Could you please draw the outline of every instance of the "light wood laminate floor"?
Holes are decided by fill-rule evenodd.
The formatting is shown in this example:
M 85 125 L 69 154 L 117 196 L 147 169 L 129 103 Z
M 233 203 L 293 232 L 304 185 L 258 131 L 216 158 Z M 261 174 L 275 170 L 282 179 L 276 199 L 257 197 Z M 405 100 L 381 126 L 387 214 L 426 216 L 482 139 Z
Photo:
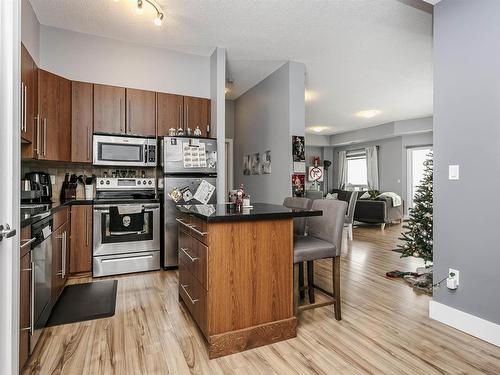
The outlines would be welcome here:
M 114 317 L 51 328 L 47 329 L 26 370 L 30 374 L 190 374 L 360 374 L 369 373 L 392 374 L 472 374 L 479 373 L 500 374 L 500 348 L 455 330 L 428 318 L 428 296 L 416 293 L 403 281 L 384 278 L 385 272 L 396 269 L 412 270 L 421 263 L 413 259 L 400 259 L 399 254 L 390 250 L 396 247 L 401 225 L 393 225 L 381 231 L 379 226 L 354 228 L 354 241 L 347 244 L 341 266 L 342 298 L 342 322 L 334 319 L 332 306 L 302 312 L 299 317 L 298 338 L 214 360 L 208 360 L 202 336 L 178 300 L 176 271 L 150 273 L 119 277 L 116 313 Z M 316 266 L 317 284 L 330 285 L 330 261 L 321 261 Z M 89 279 L 79 279 L 72 282 L 83 282 Z

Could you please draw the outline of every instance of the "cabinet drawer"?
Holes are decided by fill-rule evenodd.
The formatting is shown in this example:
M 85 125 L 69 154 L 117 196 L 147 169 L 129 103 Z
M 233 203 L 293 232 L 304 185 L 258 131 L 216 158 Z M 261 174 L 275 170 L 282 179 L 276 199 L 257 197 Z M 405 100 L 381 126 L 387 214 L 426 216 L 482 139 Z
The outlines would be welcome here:
M 52 230 L 54 231 L 67 221 L 69 220 L 69 216 L 70 212 L 69 207 L 64 207 L 53 215 L 53 226 Z
M 179 262 L 182 262 L 188 270 L 195 277 L 205 290 L 208 290 L 207 269 L 207 248 L 205 245 L 189 235 L 185 230 L 179 228 L 179 247 L 178 251 L 179 255 Z
M 207 244 L 208 232 L 208 227 L 207 222 L 192 216 L 190 217 L 190 221 L 189 223 L 191 227 L 191 235 L 198 240 L 205 244 Z
M 189 271 L 184 263 L 180 261 L 179 266 L 179 293 L 187 308 L 203 333 L 207 338 L 207 292 L 197 280 Z

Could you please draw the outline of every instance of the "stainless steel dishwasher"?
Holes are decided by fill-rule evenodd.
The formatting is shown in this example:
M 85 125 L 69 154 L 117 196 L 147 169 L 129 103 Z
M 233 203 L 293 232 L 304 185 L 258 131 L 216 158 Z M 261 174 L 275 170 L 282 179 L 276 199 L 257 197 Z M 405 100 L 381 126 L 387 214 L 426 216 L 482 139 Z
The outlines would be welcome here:
M 50 315 L 51 309 L 52 266 L 52 233 L 53 223 L 52 216 L 32 224 L 32 236 L 37 239 L 33 242 L 31 254 L 32 283 L 31 290 L 31 328 L 30 353 L 33 351 Z

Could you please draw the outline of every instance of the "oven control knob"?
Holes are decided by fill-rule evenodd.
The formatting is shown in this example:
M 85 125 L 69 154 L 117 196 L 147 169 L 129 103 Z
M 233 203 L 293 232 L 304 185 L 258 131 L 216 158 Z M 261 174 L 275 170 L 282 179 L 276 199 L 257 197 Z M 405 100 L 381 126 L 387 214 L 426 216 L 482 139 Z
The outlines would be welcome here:
M 110 183 L 110 181 L 108 180 L 106 180 L 106 185 L 109 185 Z
M 148 182 L 149 185 L 152 185 L 152 181 L 150 179 Z
M 146 181 L 144 179 L 143 181 L 143 185 L 146 185 Z
M 137 181 L 137 185 L 140 185 L 140 181 L 138 179 Z
M 104 180 L 101 180 L 100 183 L 102 186 L 104 184 Z

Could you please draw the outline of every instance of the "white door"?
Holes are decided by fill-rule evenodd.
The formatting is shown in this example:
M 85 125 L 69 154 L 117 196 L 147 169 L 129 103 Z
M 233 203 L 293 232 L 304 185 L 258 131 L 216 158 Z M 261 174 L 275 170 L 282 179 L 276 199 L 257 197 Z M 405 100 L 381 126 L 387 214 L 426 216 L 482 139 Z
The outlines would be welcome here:
M 20 145 L 19 118 L 20 98 L 20 0 L 0 0 L 0 7 L 0 164 L 0 224 L 4 228 L 0 233 L 1 240 L 0 245 L 0 374 L 18 374 L 19 299 L 18 295 L 19 265 L 19 225 Z
M 417 188 L 423 178 L 425 169 L 424 164 L 428 154 L 432 151 L 432 147 L 426 146 L 422 147 L 409 148 L 407 152 L 407 196 L 408 208 L 413 208 L 414 204 L 414 199 Z

